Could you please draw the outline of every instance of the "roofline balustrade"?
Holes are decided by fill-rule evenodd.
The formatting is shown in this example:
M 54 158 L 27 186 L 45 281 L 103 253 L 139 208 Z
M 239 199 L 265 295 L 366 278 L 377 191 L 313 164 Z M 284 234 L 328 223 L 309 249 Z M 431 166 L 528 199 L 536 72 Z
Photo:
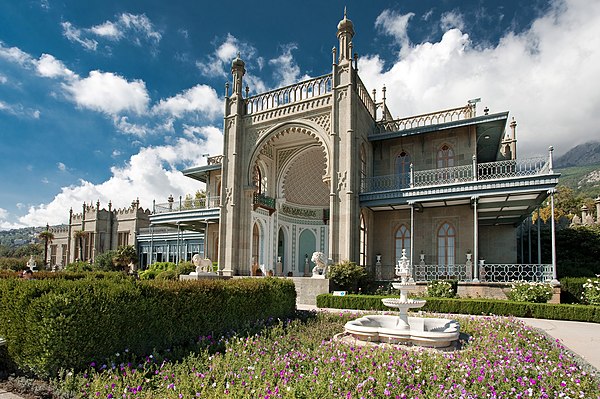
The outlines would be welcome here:
M 378 129 L 374 134 L 397 132 L 405 130 L 419 127 L 435 125 L 450 122 L 472 118 L 476 116 L 475 109 L 475 104 L 468 104 L 461 107 L 448 109 L 431 113 L 424 114 L 393 120 L 384 120 L 377 123 Z
M 332 74 L 328 74 L 295 84 L 246 98 L 244 101 L 245 105 L 245 111 L 247 115 L 269 110 L 282 106 L 302 101 L 311 98 L 322 96 L 332 91 Z

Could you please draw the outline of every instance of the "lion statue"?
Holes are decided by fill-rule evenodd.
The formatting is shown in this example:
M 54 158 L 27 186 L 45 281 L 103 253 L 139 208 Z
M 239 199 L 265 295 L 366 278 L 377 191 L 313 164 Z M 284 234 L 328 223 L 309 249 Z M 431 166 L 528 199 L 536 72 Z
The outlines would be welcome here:
M 312 271 L 312 277 L 319 278 L 325 278 L 328 270 L 328 265 L 329 263 L 327 258 L 324 253 L 320 252 L 314 252 L 310 260 L 316 264 Z
M 213 271 L 212 268 L 212 262 L 211 260 L 207 258 L 203 259 L 199 254 L 195 254 L 192 258 L 192 262 L 196 267 L 196 273 L 199 274 L 203 272 L 205 273 L 209 273 Z

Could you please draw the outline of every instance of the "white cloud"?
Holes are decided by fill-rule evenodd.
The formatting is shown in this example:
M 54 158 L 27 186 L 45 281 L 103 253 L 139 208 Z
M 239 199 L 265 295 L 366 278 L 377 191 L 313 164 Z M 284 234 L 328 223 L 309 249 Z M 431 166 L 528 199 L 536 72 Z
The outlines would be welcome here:
M 113 115 L 126 111 L 134 112 L 138 114 L 143 114 L 146 110 L 149 102 L 149 98 L 144 81 L 138 80 L 128 81 L 124 78 L 111 72 L 91 71 L 88 77 L 62 85 L 78 106 L 102 112 Z
M 36 64 L 37 73 L 44 77 L 53 78 L 58 77 L 68 79 L 72 79 L 78 77 L 60 61 L 53 56 L 49 54 L 44 53 L 40 57 Z
M 176 117 L 180 117 L 186 113 L 204 113 L 210 118 L 217 116 L 222 110 L 222 102 L 213 88 L 205 85 L 197 85 L 173 97 L 162 100 L 152 108 L 157 113 L 166 113 Z
M 383 85 L 387 85 L 387 104 L 395 118 L 463 105 L 468 99 L 482 97 L 479 114 L 484 106 L 489 106 L 491 113 L 510 110 L 518 122 L 517 135 L 521 155 L 545 154 L 549 145 L 554 145 L 559 154 L 596 136 L 600 125 L 600 81 L 597 77 L 600 60 L 600 3 L 573 1 L 554 2 L 548 13 L 534 21 L 530 29 L 521 34 L 507 33 L 496 46 L 480 47 L 472 46 L 468 37 L 458 29 L 448 30 L 438 42 L 418 44 L 404 49 L 395 62 L 387 68 L 377 54 L 360 59 L 361 77 L 368 87 L 380 90 Z M 384 11 L 377 20 L 389 20 L 390 11 Z M 404 26 L 398 36 L 403 38 Z
M 96 40 L 90 39 L 83 37 L 85 33 L 80 29 L 75 28 L 69 21 L 60 23 L 63 28 L 63 34 L 69 41 L 74 42 L 79 44 L 87 50 L 96 51 L 98 43 Z
M 110 21 L 107 21 L 102 24 L 91 27 L 90 31 L 94 33 L 95 35 L 107 38 L 108 39 L 118 41 L 123 37 L 123 32 L 120 31 L 118 25 Z
M 116 150 L 113 150 L 111 155 L 114 159 L 115 158 L 121 155 L 121 152 L 119 150 L 115 149 Z
M 61 171 L 66 171 L 66 169 L 67 169 L 65 164 L 61 162 L 58 162 L 57 164 L 57 168 Z
M 49 182 L 49 181 L 47 177 L 43 177 L 40 181 L 45 184 L 48 184 Z
M 16 47 L 6 47 L 2 41 L 0 41 L 0 57 L 12 62 L 25 66 L 32 62 L 32 57 L 28 54 Z
M 0 84 L 6 84 L 8 82 L 8 78 L 5 76 L 1 74 L 0 75 Z
M 30 118 L 39 119 L 40 115 L 40 111 L 24 107 L 22 104 L 10 104 L 0 100 L 0 111 L 4 112 L 11 115 L 21 118 Z
M 197 61 L 196 64 L 203 75 L 210 77 L 217 77 L 221 76 L 225 77 L 229 76 L 231 63 L 239 52 L 241 54 L 241 58 L 247 63 L 254 59 L 256 51 L 253 46 L 249 45 L 248 43 L 242 42 L 232 35 L 228 34 L 225 40 L 217 46 L 213 54 L 207 56 L 205 61 Z
M 441 17 L 440 24 L 442 30 L 446 31 L 450 29 L 457 28 L 460 30 L 464 30 L 465 26 L 464 20 L 462 14 L 455 10 L 443 13 Z
M 149 43 L 154 47 L 161 41 L 162 37 L 161 33 L 156 29 L 148 17 L 144 14 L 121 13 L 114 21 L 107 21 L 89 28 L 75 28 L 71 22 L 62 22 L 63 31 L 63 35 L 72 42 L 78 43 L 88 50 L 96 51 L 98 44 L 97 40 L 106 39 L 115 42 L 125 39 L 140 47 L 144 43 Z
M 127 207 L 134 199 L 139 198 L 142 207 L 151 208 L 153 198 L 158 202 L 166 202 L 167 197 L 171 194 L 176 197 L 194 192 L 200 188 L 199 183 L 185 176 L 179 171 L 183 168 L 201 164 L 204 160 L 202 154 L 207 153 L 215 155 L 222 152 L 222 134 L 219 128 L 210 126 L 206 127 L 186 126 L 186 131 L 194 132 L 193 137 L 180 138 L 172 145 L 141 148 L 139 152 L 131 157 L 123 167 L 112 167 L 112 177 L 98 184 L 82 180 L 76 185 L 62 188 L 60 193 L 49 203 L 30 207 L 27 214 L 18 220 L 22 225 L 31 226 L 65 223 L 68 219 L 69 208 L 80 209 L 82 203 L 99 200 L 105 205 L 110 199 L 115 207 Z
M 300 69 L 293 58 L 292 51 L 298 48 L 295 44 L 289 44 L 283 47 L 283 52 L 279 57 L 269 60 L 269 65 L 274 66 L 274 76 L 278 83 L 277 86 L 286 86 L 294 83 L 300 80 L 304 80 L 310 78 L 306 75 L 300 78 Z
M 414 13 L 402 14 L 392 10 L 385 10 L 376 18 L 375 26 L 381 29 L 385 33 L 395 38 L 398 43 L 404 48 L 410 45 L 410 43 L 407 32 L 409 20 L 415 15 Z

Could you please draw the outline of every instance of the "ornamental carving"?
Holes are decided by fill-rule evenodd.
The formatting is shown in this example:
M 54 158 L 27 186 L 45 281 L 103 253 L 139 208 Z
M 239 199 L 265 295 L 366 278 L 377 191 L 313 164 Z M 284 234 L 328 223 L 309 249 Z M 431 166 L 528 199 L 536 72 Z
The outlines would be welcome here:
M 337 190 L 339 192 L 344 191 L 346 188 L 346 182 L 347 172 L 345 171 L 343 172 L 337 172 L 337 181 L 338 179 Z
M 331 128 L 331 115 L 328 111 L 328 113 L 323 114 L 309 118 L 307 119 L 315 123 L 321 127 L 326 133 L 329 133 Z

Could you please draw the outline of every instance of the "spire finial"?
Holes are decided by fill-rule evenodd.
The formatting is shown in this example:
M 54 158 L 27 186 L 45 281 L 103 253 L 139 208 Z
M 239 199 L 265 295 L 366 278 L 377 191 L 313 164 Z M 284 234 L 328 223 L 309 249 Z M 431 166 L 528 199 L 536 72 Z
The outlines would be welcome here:
M 345 5 L 344 10 L 344 19 L 348 18 L 347 17 L 347 10 Z

